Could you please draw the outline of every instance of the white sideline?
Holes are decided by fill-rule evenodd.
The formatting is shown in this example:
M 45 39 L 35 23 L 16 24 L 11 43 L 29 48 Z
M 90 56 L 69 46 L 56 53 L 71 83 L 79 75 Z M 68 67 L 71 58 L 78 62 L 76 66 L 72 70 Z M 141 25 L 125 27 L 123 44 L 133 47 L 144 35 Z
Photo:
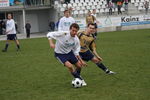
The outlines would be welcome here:
M 34 33 L 30 34 L 30 38 L 37 38 L 46 37 L 46 34 L 49 32 L 45 32 L 41 33 Z M 20 34 L 17 34 L 17 38 L 20 40 L 21 39 L 27 39 L 26 36 L 26 34 L 22 34 L 24 33 Z M 6 38 L 6 35 L 0 35 L 0 41 L 5 40 L 6 40 L 7 36 Z

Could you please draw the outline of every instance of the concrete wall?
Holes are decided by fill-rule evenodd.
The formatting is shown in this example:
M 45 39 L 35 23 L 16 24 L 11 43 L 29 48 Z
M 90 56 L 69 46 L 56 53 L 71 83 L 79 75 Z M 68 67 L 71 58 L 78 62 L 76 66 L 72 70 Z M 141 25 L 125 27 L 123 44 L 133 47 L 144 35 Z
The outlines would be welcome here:
M 48 25 L 49 23 L 50 18 L 49 17 L 49 10 L 43 10 L 39 12 L 38 10 L 37 14 L 39 23 L 38 29 L 39 27 L 39 32 L 43 32 L 48 31 L 49 27 Z
M 103 32 L 116 31 L 128 30 L 139 29 L 146 29 L 150 28 L 150 15 L 141 15 L 127 16 L 121 15 L 123 16 L 112 16 L 106 17 L 108 16 L 104 17 L 98 17 L 97 20 L 99 22 L 98 25 L 99 28 L 98 29 L 99 32 Z M 86 26 L 85 18 L 75 18 L 76 21 L 79 25 L 82 30 L 84 30 Z
M 26 22 L 29 21 L 31 25 L 31 33 L 38 32 L 44 32 L 48 31 L 49 27 L 48 28 L 49 18 L 50 20 L 49 15 L 50 17 L 49 12 L 49 10 L 48 9 L 42 10 L 43 9 L 39 10 L 26 10 L 25 13 L 26 17 L 25 15 Z M 24 33 L 23 30 L 23 26 L 24 28 L 23 23 L 23 15 L 22 11 L 17 11 L 15 12 L 14 13 L 14 19 L 17 23 L 18 27 L 18 30 L 21 32 L 19 33 Z
M 59 17 L 59 12 L 57 12 L 57 10 L 53 8 L 52 7 L 49 11 L 49 21 L 54 21 L 54 22 L 58 21 Z
M 150 24 L 144 24 L 146 25 L 141 25 L 127 26 L 118 26 L 112 27 L 100 28 L 99 27 L 98 32 L 106 32 L 117 31 L 130 30 L 143 29 L 150 29 Z

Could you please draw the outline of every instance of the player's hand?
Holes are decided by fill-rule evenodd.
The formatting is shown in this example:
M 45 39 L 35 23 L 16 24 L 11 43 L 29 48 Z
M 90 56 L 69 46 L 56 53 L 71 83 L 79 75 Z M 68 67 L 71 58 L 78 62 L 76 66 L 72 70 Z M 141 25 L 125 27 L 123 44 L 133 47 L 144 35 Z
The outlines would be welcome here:
M 51 49 L 52 48 L 55 48 L 55 44 L 50 44 Z
M 82 65 L 83 66 L 87 66 L 87 65 L 84 61 L 80 61 Z

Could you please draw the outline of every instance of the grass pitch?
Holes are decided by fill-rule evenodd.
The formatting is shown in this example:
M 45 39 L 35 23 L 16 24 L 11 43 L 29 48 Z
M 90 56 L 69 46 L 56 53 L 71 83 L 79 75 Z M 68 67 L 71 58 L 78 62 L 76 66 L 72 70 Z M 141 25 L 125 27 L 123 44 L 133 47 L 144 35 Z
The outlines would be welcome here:
M 111 32 L 107 32 L 98 34 L 97 45 L 97 50 L 103 59 L 103 63 L 110 69 L 118 73 L 115 75 L 107 75 L 101 70 L 92 63 L 88 61 L 88 67 L 82 69 L 82 75 L 88 85 L 84 87 L 76 89 L 72 88 L 71 83 L 72 77 L 66 68 L 55 59 L 53 53 L 53 49 L 50 49 L 47 38 L 28 39 L 20 40 L 21 47 L 21 51 L 17 52 L 14 43 L 11 43 L 7 53 L 0 52 L 0 100 L 149 100 L 150 98 L 150 45 L 150 29 L 145 30 L 135 30 L 129 31 Z M 0 49 L 4 48 L 4 41 L 0 41 Z

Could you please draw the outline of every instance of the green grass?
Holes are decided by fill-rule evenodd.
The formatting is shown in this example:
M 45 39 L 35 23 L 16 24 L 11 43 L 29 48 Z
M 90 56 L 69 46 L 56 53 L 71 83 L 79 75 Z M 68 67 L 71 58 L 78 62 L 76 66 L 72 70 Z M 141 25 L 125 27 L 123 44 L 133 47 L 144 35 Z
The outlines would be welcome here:
M 76 89 L 72 88 L 71 83 L 72 77 L 66 68 L 55 59 L 53 54 L 53 50 L 49 46 L 47 38 L 28 39 L 20 40 L 21 47 L 21 51 L 16 52 L 15 44 L 11 42 L 8 52 L 4 53 L 0 51 L 0 100 L 149 100 L 150 98 L 150 45 L 150 28 L 145 30 L 138 30 L 114 32 L 110 32 L 100 33 L 97 41 L 97 50 L 103 59 L 103 63 L 107 66 L 118 74 L 111 76 L 106 74 L 92 63 L 88 61 L 88 67 L 82 69 L 82 75 L 87 83 L 88 83 L 87 87 L 84 87 Z M 0 40 L 0 50 L 4 47 L 5 42 Z

